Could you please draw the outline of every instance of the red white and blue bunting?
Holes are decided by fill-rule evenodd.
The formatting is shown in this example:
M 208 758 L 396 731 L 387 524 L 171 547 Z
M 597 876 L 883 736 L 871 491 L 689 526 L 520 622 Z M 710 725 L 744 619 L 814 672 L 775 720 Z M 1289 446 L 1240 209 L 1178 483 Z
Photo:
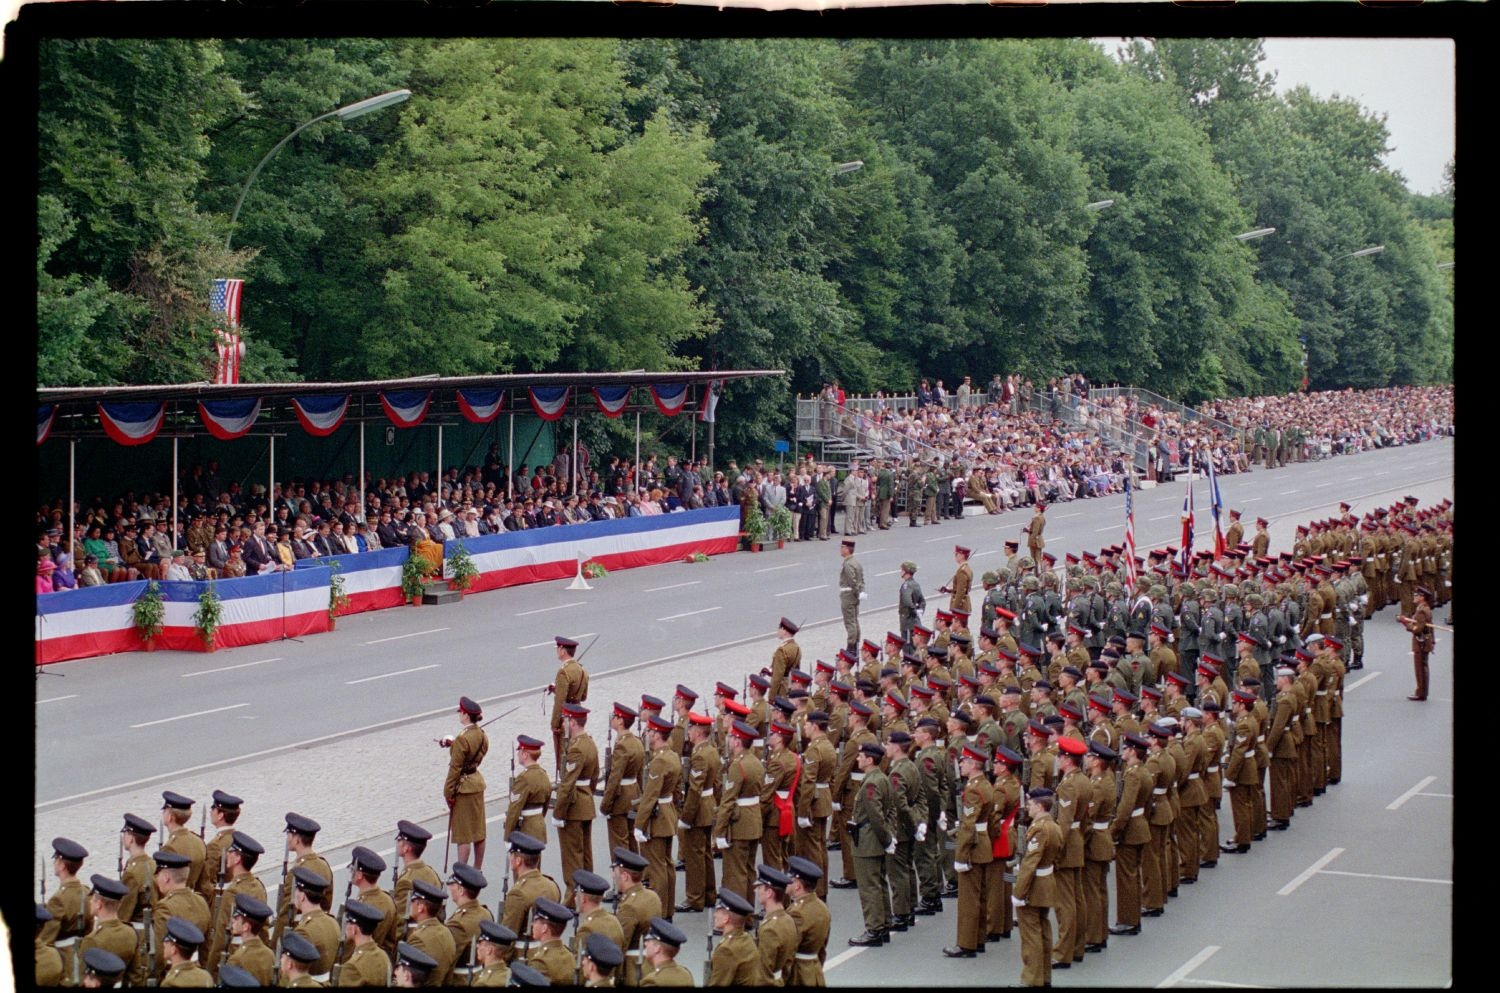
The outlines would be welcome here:
M 46 405 L 38 408 L 38 424 L 37 445 L 42 444 L 47 438 L 55 420 L 56 410 L 56 405 Z
M 569 387 L 563 386 L 557 387 L 528 387 L 531 404 L 538 417 L 545 421 L 553 421 L 561 418 L 566 407 Z
M 262 402 L 260 398 L 204 400 L 198 402 L 200 418 L 212 436 L 220 440 L 232 440 L 242 437 L 252 429 L 259 414 Z
M 144 444 L 152 440 L 161 428 L 164 418 L 165 403 L 133 402 L 100 403 L 98 407 L 102 425 L 107 435 L 117 443 L 130 446 Z
M 593 392 L 600 410 L 606 417 L 615 418 L 620 416 L 629 402 L 631 387 L 627 386 L 612 386 L 594 387 Z
M 686 402 L 688 394 L 687 384 L 652 385 L 650 389 L 654 404 L 661 413 L 668 416 L 673 416 L 681 412 Z
M 424 419 L 429 408 L 432 395 L 430 391 L 423 393 L 419 391 L 391 391 L 380 394 L 381 404 L 387 416 L 397 427 L 410 428 L 419 425 Z
M 304 430 L 315 436 L 322 437 L 330 435 L 338 429 L 347 411 L 349 400 L 349 395 L 337 396 L 317 395 L 291 398 L 295 413 Z
M 497 417 L 502 407 L 503 391 L 499 389 L 492 390 L 460 389 L 456 391 L 458 406 L 464 417 L 474 423 L 489 423 Z

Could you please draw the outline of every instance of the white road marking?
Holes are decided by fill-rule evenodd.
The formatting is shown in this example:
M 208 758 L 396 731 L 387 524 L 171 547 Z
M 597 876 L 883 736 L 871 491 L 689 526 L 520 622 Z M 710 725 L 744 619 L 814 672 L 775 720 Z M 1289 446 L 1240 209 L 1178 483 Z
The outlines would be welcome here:
M 1180 515 L 1174 514 L 1170 514 L 1162 516 L 1150 518 L 1148 521 L 1153 522 L 1170 519 L 1174 517 L 1180 517 Z
M 1288 896 L 1309 879 L 1323 870 L 1325 866 L 1331 862 L 1346 850 L 1340 846 L 1332 849 L 1301 874 L 1278 891 L 1277 896 Z
M 821 584 L 816 586 L 778 593 L 773 596 L 780 597 L 827 588 L 828 584 Z
M 700 610 L 662 617 L 655 620 L 659 621 L 665 621 L 719 610 L 722 608 L 717 606 Z
M 1225 981 L 1202 979 L 1189 979 L 1180 981 L 1190 985 L 1229 988 L 1272 988 L 1253 984 L 1237 983 Z
M 691 581 L 647 589 L 642 592 L 657 592 L 687 587 L 694 585 L 699 585 L 703 581 Z
M 1385 810 L 1392 811 L 1397 810 L 1414 796 L 1419 794 L 1426 787 L 1436 780 L 1436 776 L 1428 776 L 1419 782 L 1409 790 L 1387 806 Z
M 367 642 L 365 644 L 370 645 L 388 642 L 423 635 L 442 632 L 451 629 L 447 627 L 394 636 Z
M 858 946 L 849 949 L 835 956 L 827 961 L 823 968 L 825 974 L 840 965 L 867 950 L 868 946 Z
M 1389 474 L 1391 470 L 1389 470 L 1373 473 L 1374 476 L 1383 476 Z
M 938 536 L 926 539 L 924 539 L 924 543 L 931 543 L 941 541 L 948 540 L 946 535 L 942 536 Z
M 282 658 L 272 658 L 259 661 L 228 666 L 182 674 L 182 678 L 189 678 L 201 675 L 220 672 L 255 666 L 271 662 L 282 661 Z
M 1383 671 L 1373 671 L 1362 677 L 1344 688 L 1345 693 L 1349 692 L 1381 675 Z
M 35 701 L 38 703 L 36 704 L 41 704 L 59 701 L 78 697 L 80 694 L 71 694 L 69 695 Z
M 1221 946 L 1212 946 L 1207 946 L 1182 966 L 1157 985 L 1157 988 L 1167 988 L 1175 985 L 1185 979 L 1189 974 L 1206 961 L 1219 950 Z
M 790 563 L 787 564 L 754 570 L 754 573 L 757 574 L 785 569 L 798 567 L 802 563 Z
M 1292 489 L 1287 489 L 1282 491 L 1282 495 L 1300 492 L 1300 488 L 1294 488 Z
M 1255 502 L 1264 499 L 1260 496 L 1254 496 L 1256 497 L 1244 498 L 1238 502 L 1243 503 Z
M 1404 881 L 1448 885 L 1453 885 L 1453 881 L 1449 880 L 1377 874 L 1326 870 L 1320 874 L 1399 881 Z
M 440 667 L 440 664 L 431 664 L 425 666 L 407 669 L 349 681 L 346 681 L 346 685 L 353 685 L 362 683 L 425 670 Z
M 1057 515 L 1055 519 L 1059 520 L 1072 518 L 1082 516 L 1082 512 L 1076 512 L 1072 514 L 1062 515 Z
M 874 578 L 878 578 L 898 574 L 900 570 L 898 569 L 874 574 Z
M 887 548 L 864 548 L 859 550 L 860 554 L 869 554 L 887 551 Z
M 549 638 L 549 640 L 524 646 L 518 646 L 516 650 L 521 651 L 544 646 L 555 645 L 555 640 Z M 583 633 L 585 634 L 571 635 L 567 636 L 576 641 L 580 641 L 585 638 L 593 637 L 595 633 Z
M 582 605 L 584 601 L 577 601 L 575 602 L 561 604 L 546 608 L 541 608 L 529 611 L 517 613 L 515 616 L 520 617 L 539 613 L 568 608 L 574 606 Z
M 1362 476 L 1354 476 L 1352 477 L 1348 477 L 1346 481 L 1349 482 L 1354 482 L 1363 480 L 1366 477 Z
M 241 708 L 249 705 L 247 702 L 213 709 L 186 714 L 158 720 L 131 725 L 131 729 L 136 729 L 214 713 Z
M 991 549 L 974 553 L 971 557 L 978 557 L 993 554 L 999 554 L 999 549 Z
M 1101 533 L 1119 530 L 1122 525 L 1112 525 L 1107 527 L 1096 529 L 1094 533 Z
M 1325 488 L 1336 484 L 1341 481 L 1336 480 L 1323 483 L 1315 484 L 1313 488 Z M 1292 491 L 1285 491 L 1288 492 L 1294 492 Z

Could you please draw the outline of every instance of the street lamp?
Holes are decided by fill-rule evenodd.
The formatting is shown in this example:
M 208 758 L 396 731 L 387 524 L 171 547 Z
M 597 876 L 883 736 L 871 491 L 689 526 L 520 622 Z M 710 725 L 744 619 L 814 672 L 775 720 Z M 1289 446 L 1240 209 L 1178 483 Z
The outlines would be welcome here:
M 361 100 L 320 115 L 302 124 L 275 145 L 260 161 L 250 175 L 236 203 L 229 225 L 229 233 L 226 237 L 226 252 L 230 249 L 233 231 L 240 211 L 248 191 L 263 167 L 287 142 L 312 125 L 334 117 L 347 121 L 405 101 L 412 95 L 409 89 L 400 89 Z
M 1355 258 L 1369 256 L 1384 252 L 1386 246 L 1382 245 L 1376 245 L 1339 256 L 1335 260 L 1340 260 L 1350 258 Z
M 1105 199 L 1085 204 L 1085 209 L 1092 211 L 1099 211 L 1110 207 L 1114 205 L 1115 199 Z
M 1235 240 L 1244 241 L 1252 240 L 1262 238 L 1270 235 L 1276 233 L 1276 228 L 1272 227 L 1265 227 L 1256 229 L 1238 234 L 1233 236 Z
M 833 168 L 832 175 L 840 175 L 860 170 L 864 164 L 862 160 L 856 160 L 837 164 Z

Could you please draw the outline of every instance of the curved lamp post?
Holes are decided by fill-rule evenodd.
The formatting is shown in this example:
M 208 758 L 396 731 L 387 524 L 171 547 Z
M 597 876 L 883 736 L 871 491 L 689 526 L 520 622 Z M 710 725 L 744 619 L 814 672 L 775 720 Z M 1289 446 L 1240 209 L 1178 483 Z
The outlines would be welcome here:
M 260 161 L 250 175 L 236 203 L 229 225 L 229 233 L 226 237 L 226 252 L 230 249 L 233 233 L 237 218 L 249 189 L 266 163 L 290 140 L 312 125 L 334 117 L 347 121 L 405 101 L 411 96 L 411 90 L 400 89 L 361 100 L 320 115 L 302 124 L 276 144 Z
M 1233 236 L 1235 240 L 1244 241 L 1252 240 L 1262 238 L 1270 235 L 1276 233 L 1276 228 L 1272 227 L 1265 227 L 1256 229 L 1238 234 Z

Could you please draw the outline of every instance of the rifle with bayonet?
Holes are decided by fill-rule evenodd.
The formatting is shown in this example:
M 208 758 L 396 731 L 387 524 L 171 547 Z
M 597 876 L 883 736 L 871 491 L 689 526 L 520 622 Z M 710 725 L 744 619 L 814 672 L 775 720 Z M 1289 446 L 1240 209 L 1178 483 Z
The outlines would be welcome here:
M 156 960 L 158 952 L 154 918 L 155 894 L 155 878 L 148 878 L 143 890 L 145 904 L 143 913 L 145 956 L 145 966 L 146 986 L 151 987 L 157 985 L 155 974 Z
M 711 927 L 706 935 L 706 948 L 703 975 L 703 985 L 706 987 L 711 985 L 712 969 L 713 941 L 714 931 Z M 639 975 L 638 977 L 637 985 L 639 985 Z
M 347 938 L 346 929 L 346 921 L 347 903 L 351 895 L 354 882 L 355 863 L 352 859 L 349 868 L 349 875 L 343 900 L 338 912 L 337 919 L 339 930 L 339 939 L 330 975 L 329 986 L 337 986 L 343 962 Z

